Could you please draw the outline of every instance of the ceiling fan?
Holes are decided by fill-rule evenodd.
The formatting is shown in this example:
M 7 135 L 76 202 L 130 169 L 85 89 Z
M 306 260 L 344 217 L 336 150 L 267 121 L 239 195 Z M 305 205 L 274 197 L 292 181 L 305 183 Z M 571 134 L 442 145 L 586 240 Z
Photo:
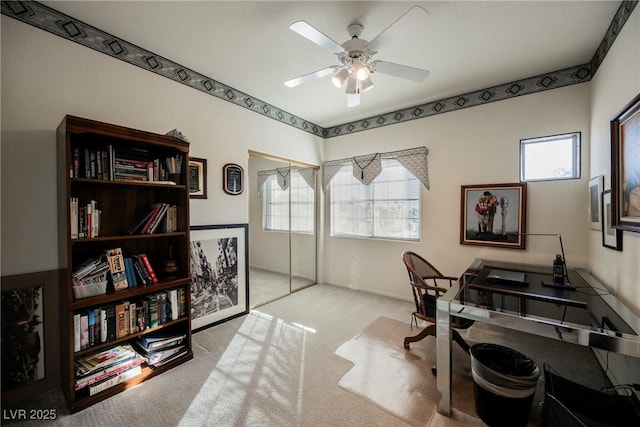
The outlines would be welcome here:
M 333 74 L 332 81 L 336 87 L 341 88 L 346 82 L 347 104 L 348 108 L 360 105 L 360 93 L 371 89 L 374 85 L 370 75 L 377 72 L 411 80 L 417 82 L 421 82 L 431 73 L 426 70 L 390 62 L 372 59 L 379 49 L 398 37 L 424 23 L 429 16 L 427 11 L 421 7 L 414 6 L 384 30 L 370 42 L 359 38 L 364 27 L 360 24 L 355 23 L 348 26 L 347 30 L 351 38 L 341 45 L 336 42 L 306 22 L 298 21 L 291 24 L 289 28 L 307 39 L 337 55 L 340 65 L 329 66 L 320 70 L 285 81 L 285 86 L 294 87 Z

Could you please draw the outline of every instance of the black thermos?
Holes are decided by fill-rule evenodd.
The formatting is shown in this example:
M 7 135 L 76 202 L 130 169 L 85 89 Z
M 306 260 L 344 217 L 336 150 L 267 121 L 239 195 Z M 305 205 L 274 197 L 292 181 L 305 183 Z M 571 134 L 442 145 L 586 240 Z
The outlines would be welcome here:
M 564 285 L 564 261 L 559 253 L 557 254 L 555 259 L 553 262 L 553 283 L 558 284 Z

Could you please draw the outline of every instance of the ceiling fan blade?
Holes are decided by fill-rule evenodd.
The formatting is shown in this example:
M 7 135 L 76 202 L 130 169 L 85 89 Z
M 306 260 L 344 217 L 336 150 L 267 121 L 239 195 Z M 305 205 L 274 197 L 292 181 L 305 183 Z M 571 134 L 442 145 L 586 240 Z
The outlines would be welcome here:
M 429 75 L 431 71 L 385 61 L 373 61 L 371 66 L 374 71 L 418 82 L 424 81 Z
M 326 76 L 334 73 L 340 68 L 337 66 L 331 66 L 311 73 L 294 78 L 284 82 L 285 85 L 289 87 L 294 87 Z
M 385 45 L 395 39 L 399 39 L 406 33 L 423 24 L 429 17 L 428 12 L 423 8 L 419 6 L 414 6 L 408 11 L 394 22 L 371 41 L 368 46 L 372 51 L 379 51 L 380 47 Z
M 334 53 L 339 54 L 345 51 L 343 47 L 339 44 L 306 22 L 304 21 L 297 21 L 290 25 L 290 29 L 318 45 Z

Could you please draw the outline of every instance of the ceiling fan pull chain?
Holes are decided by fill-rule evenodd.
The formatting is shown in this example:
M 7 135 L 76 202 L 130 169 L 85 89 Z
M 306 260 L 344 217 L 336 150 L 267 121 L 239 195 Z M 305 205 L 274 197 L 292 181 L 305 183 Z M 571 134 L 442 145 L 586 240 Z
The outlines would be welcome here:
M 360 168 L 361 172 L 361 179 L 364 179 L 364 170 L 378 157 L 379 153 L 375 153 L 374 155 L 365 166 L 361 166 L 354 155 L 353 159 L 354 163 Z

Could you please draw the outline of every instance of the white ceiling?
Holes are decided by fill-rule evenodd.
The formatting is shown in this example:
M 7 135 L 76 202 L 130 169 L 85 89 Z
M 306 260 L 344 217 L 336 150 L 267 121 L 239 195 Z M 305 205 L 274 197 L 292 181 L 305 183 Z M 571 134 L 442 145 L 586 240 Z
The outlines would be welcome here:
M 42 1 L 48 6 L 300 117 L 323 127 L 329 127 L 541 74 L 588 63 L 602 40 L 620 4 L 616 1 L 451 1 L 393 2 L 283 1 L 94 1 L 76 2 Z M 431 16 L 425 25 L 383 49 L 373 58 L 431 70 L 431 74 L 423 83 L 417 83 L 377 73 L 372 76 L 375 87 L 362 95 L 360 107 L 347 108 L 345 90 L 335 88 L 327 77 L 293 88 L 284 87 L 283 81 L 338 63 L 335 55 L 310 42 L 287 28 L 295 21 L 304 20 L 341 44 L 349 38 L 346 27 L 356 21 L 364 26 L 361 38 L 371 40 L 416 3 L 427 10 Z

